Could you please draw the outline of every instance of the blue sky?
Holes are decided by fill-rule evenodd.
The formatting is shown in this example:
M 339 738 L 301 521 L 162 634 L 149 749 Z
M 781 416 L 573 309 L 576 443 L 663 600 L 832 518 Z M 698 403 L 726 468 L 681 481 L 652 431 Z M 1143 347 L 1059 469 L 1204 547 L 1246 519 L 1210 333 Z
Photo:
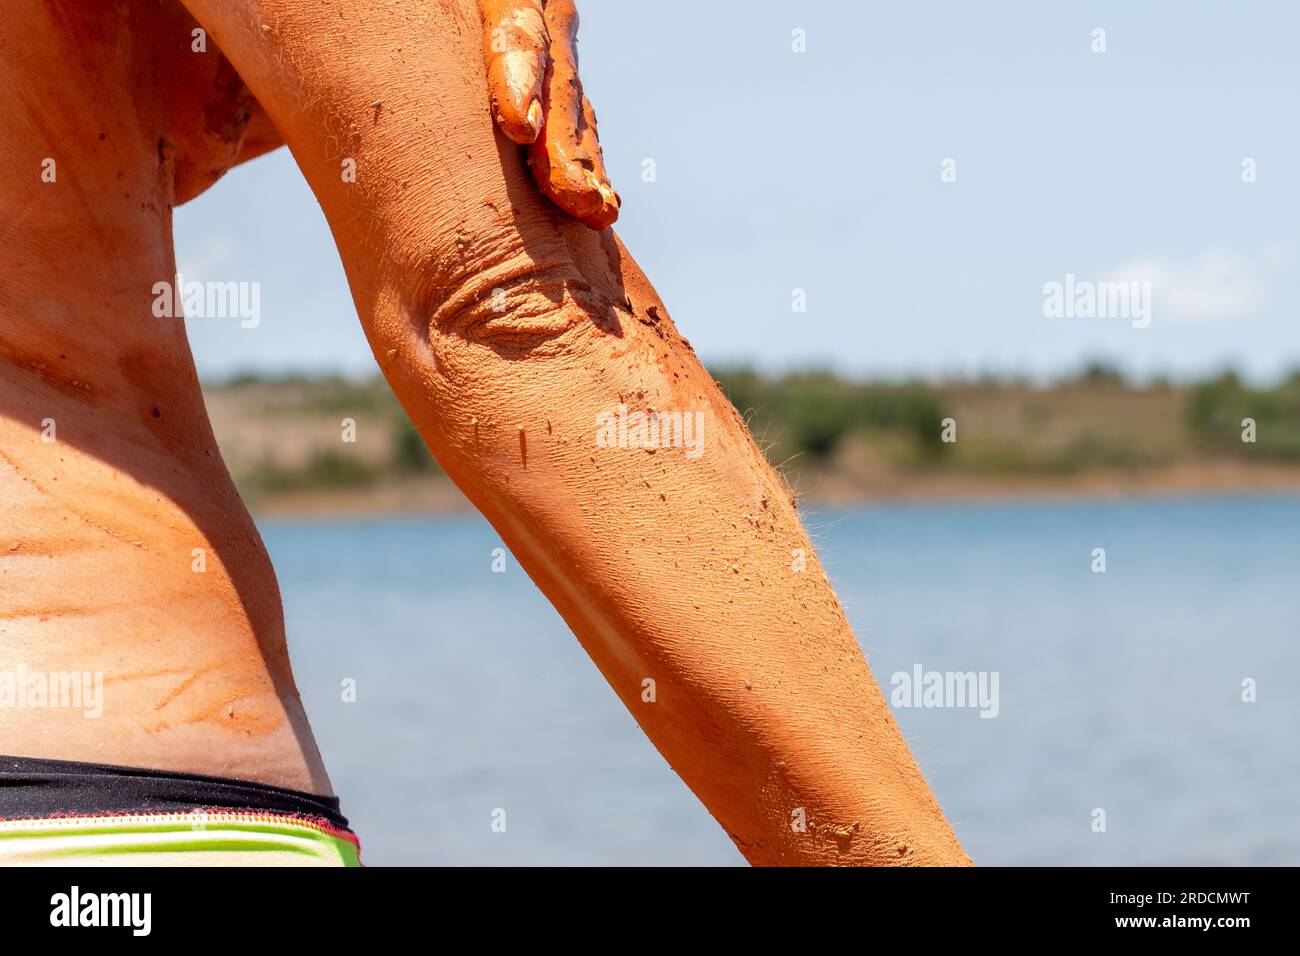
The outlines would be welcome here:
M 881 3 L 579 0 L 581 73 L 597 110 L 611 176 L 624 201 L 618 231 L 657 287 L 682 331 L 708 363 L 748 362 L 770 370 L 825 365 L 853 375 L 934 376 L 1001 371 L 1047 377 L 1104 356 L 1139 374 L 1198 375 L 1230 364 L 1262 380 L 1299 365 L 1300 147 L 1293 97 L 1300 84 L 1300 5 L 1276 0 L 1226 4 L 1159 2 Z M 178 260 L 186 279 L 260 281 L 262 322 L 250 330 L 233 319 L 193 319 L 188 323 L 199 372 L 212 379 L 242 369 L 369 372 L 374 370 L 324 218 L 285 150 L 234 171 L 176 217 Z M 1131 279 L 1152 282 L 1152 325 L 1139 329 L 1123 318 L 1046 318 L 1043 286 L 1071 274 L 1082 280 Z M 807 312 L 791 311 L 795 288 L 806 289 Z M 1241 182 L 1245 159 L 1255 162 L 1256 182 Z M 1105 31 L 1105 53 L 1091 52 L 1097 27 Z M 955 160 L 956 182 L 941 181 L 946 159 Z M 655 160 L 655 182 L 641 181 L 646 158 Z M 805 31 L 806 52 L 791 50 L 796 29 Z

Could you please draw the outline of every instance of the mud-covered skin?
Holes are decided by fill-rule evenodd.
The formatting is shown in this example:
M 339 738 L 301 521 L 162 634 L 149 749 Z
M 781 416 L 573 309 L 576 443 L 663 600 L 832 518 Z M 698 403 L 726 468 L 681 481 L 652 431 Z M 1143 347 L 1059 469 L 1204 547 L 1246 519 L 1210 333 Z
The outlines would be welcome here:
M 9 0 L 0 54 L 0 152 L 0 207 L 6 211 L 0 285 L 0 671 L 103 675 L 102 715 L 90 718 L 78 707 L 7 707 L 0 719 L 0 752 L 237 776 L 326 793 L 330 787 L 291 679 L 276 579 L 257 532 L 227 474 L 208 422 L 181 319 L 154 316 L 154 284 L 174 281 L 171 207 L 212 183 L 242 152 L 252 99 L 215 45 L 200 55 L 189 49 L 195 24 L 181 6 L 156 0 Z
M 572 0 L 479 0 L 484 24 L 484 54 L 493 113 L 503 132 L 514 142 L 528 146 L 529 163 L 538 186 L 555 204 L 596 230 L 606 228 L 617 220 L 620 199 L 610 184 L 598 140 L 594 110 L 584 94 L 577 68 L 578 15 Z
M 486 81 L 478 12 L 469 0 L 402 6 L 367 0 L 342 5 L 326 19 L 309 0 L 186 0 L 193 14 L 211 30 L 285 137 L 331 224 L 365 331 L 381 368 L 446 471 L 490 520 L 569 625 L 655 745 L 754 863 L 960 864 L 968 862 L 909 753 L 782 485 L 613 232 L 593 232 L 539 196 L 514 144 L 496 132 L 482 101 Z M 597 415 L 620 407 L 703 413 L 706 423 L 702 454 L 689 458 L 682 448 L 601 447 L 595 438 Z M 339 178 L 340 162 L 355 160 L 356 182 Z
M 181 320 L 154 317 L 155 284 L 175 279 L 170 210 L 214 184 L 231 166 L 281 145 L 280 134 L 216 43 L 177 0 L 11 0 L 0 45 L 0 160 L 10 172 L 0 181 L 6 256 L 0 267 L 0 599 L 0 668 L 13 678 L 25 672 L 103 675 L 103 714 L 91 719 L 75 708 L 6 708 L 0 721 L 0 752 L 213 773 L 325 793 L 330 787 L 291 679 L 275 575 L 254 527 L 223 465 L 208 422 Z
M 0 161 L 15 174 L 0 178 L 7 256 L 0 281 L 0 669 L 102 672 L 107 694 L 98 720 L 69 709 L 12 710 L 0 726 L 0 751 L 228 775 L 323 792 L 330 789 L 291 681 L 274 572 L 214 446 L 181 322 L 152 316 L 153 284 L 172 278 L 171 206 L 282 133 L 330 220 L 366 333 L 382 369 L 445 468 L 501 533 L 661 752 L 754 863 L 961 863 L 967 861 L 910 756 L 783 488 L 613 232 L 588 229 L 539 195 L 517 146 L 493 129 L 479 10 L 468 0 L 399 5 L 383 0 L 353 0 L 322 13 L 319 0 L 186 0 L 266 112 L 260 117 L 217 58 L 159 88 L 160 65 L 183 52 L 193 26 L 159 0 L 12 0 L 5 12 L 24 40 L 0 43 Z M 704 414 L 703 450 L 600 447 L 595 416 L 622 406 Z M 57 182 L 40 181 L 45 157 L 57 159 Z M 41 440 L 46 419 L 57 422 L 57 442 Z M 356 162 L 355 182 L 339 174 L 346 159 Z M 808 555 L 806 571 L 794 570 L 793 551 Z
M 535 179 L 543 193 L 572 215 L 594 229 L 605 229 L 617 220 L 620 201 L 609 182 L 598 141 L 595 113 L 583 90 L 579 76 L 576 51 L 578 15 L 571 0 L 547 0 L 545 16 L 553 52 L 548 58 L 542 86 L 545 105 L 545 122 L 539 136 L 528 148 L 529 163 Z
M 484 30 L 483 42 L 489 90 L 494 115 L 503 132 L 514 142 L 525 145 L 537 139 L 543 120 L 542 94 L 544 77 L 550 42 L 543 16 L 543 0 L 480 0 Z

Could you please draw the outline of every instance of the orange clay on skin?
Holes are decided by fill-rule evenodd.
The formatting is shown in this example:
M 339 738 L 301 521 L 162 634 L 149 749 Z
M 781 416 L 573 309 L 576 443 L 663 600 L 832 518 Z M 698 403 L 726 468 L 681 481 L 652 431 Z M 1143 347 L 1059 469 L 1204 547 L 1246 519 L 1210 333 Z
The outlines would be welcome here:
M 443 467 L 488 518 L 564 618 L 646 734 L 752 863 L 966 864 L 967 860 L 903 741 L 784 488 L 613 232 L 591 230 L 546 201 L 489 113 L 479 11 L 469 0 L 424 4 L 348 0 L 321 16 L 319 0 L 185 0 L 286 140 L 330 222 L 366 335 L 389 381 Z M 19 118 L 0 140 L 6 167 L 39 169 L 41 155 L 73 156 L 77 172 L 45 190 L 16 176 L 0 179 L 0 195 L 25 243 L 0 288 L 0 439 L 0 529 L 17 528 L 32 541 L 0 542 L 0 648 L 5 664 L 138 675 L 97 721 L 25 711 L 23 727 L 6 720 L 1 750 L 258 779 L 325 793 L 329 789 L 290 676 L 275 575 L 215 449 L 182 327 L 148 315 L 152 284 L 174 272 L 169 219 L 183 169 L 199 183 L 239 155 L 240 138 L 202 125 L 228 109 L 196 109 L 196 90 L 120 74 L 131 58 L 110 55 L 118 43 L 166 69 L 165 50 L 210 69 L 216 61 L 187 56 L 193 23 L 159 23 L 156 0 L 120 0 L 131 16 L 108 19 L 35 0 L 12 0 L 7 15 L 23 26 L 24 44 L 0 48 L 6 77 L 35 77 L 42 94 L 9 83 L 0 92 L 3 115 Z M 704 452 L 597 447 L 596 416 L 622 405 L 703 414 Z M 40 441 L 42 417 L 59 420 L 58 443 Z M 24 127 L 30 103 L 54 95 L 48 111 Z M 52 95 L 47 64 L 70 64 Z M 207 552 L 207 572 L 192 571 L 192 548 Z M 356 159 L 356 181 L 339 176 L 342 159 Z M 807 570 L 792 572 L 791 553 L 806 552 Z M 434 623 L 411 621 L 413 642 Z
M 627 252 L 609 230 L 595 232 L 548 205 L 482 104 L 487 84 L 473 3 L 405 4 L 355 0 L 320 18 L 316 0 L 186 0 L 194 15 L 211 31 L 282 132 L 330 222 L 367 337 L 391 385 L 446 471 L 491 522 L 570 627 L 650 739 L 752 863 L 961 864 L 969 862 L 907 749 L 785 490 Z M 704 453 L 689 459 L 681 449 L 600 448 L 595 441 L 597 416 L 621 405 L 704 414 Z M 336 175 L 341 155 L 354 156 L 363 175 L 347 184 Z M 792 571 L 792 551 L 808 555 L 806 571 Z M 386 108 L 377 122 L 366 105 L 382 96 Z M 412 621 L 412 641 L 427 626 Z
M 617 220 L 620 199 L 609 183 L 597 137 L 595 114 L 578 78 L 576 52 L 578 17 L 572 0 L 547 0 L 543 17 L 541 0 L 480 0 L 484 30 L 483 41 L 493 113 L 500 127 L 513 142 L 527 145 L 529 160 L 541 190 L 561 208 L 596 230 L 606 228 Z
M 37 172 L 0 181 L 0 207 L 10 211 L 10 239 L 20 253 L 7 260 L 0 293 L 0 435 L 0 668 L 103 673 L 104 713 L 93 721 L 74 708 L 14 709 L 0 723 L 0 752 L 235 776 L 319 793 L 330 789 L 289 670 L 278 591 L 268 557 L 223 465 L 211 433 L 181 320 L 153 316 L 154 283 L 174 281 L 170 209 L 209 188 L 231 166 L 281 145 L 279 131 L 210 36 L 205 52 L 193 49 L 197 23 L 178 2 L 115 0 L 116 15 L 106 20 L 101 5 L 12 0 L 5 14 L 27 40 L 0 49 L 0 68 L 9 80 L 0 92 L 0 162 Z M 43 441 L 41 423 L 56 422 L 57 442 Z M 46 157 L 57 163 L 53 182 L 39 177 Z M 49 84 L 50 64 L 61 64 L 59 83 Z
M 535 177 L 543 192 L 559 205 L 592 228 L 603 229 L 617 221 L 620 199 L 609 184 L 598 144 L 594 111 L 584 94 L 578 74 L 576 47 L 578 16 L 571 0 L 549 0 L 545 11 L 546 21 L 553 43 L 544 81 L 546 119 L 539 139 L 529 146 L 528 155 Z
M 507 136 L 518 144 L 529 144 L 537 138 L 542 122 L 542 84 L 547 58 L 548 39 L 540 0 L 481 0 L 484 29 L 483 45 L 492 103 L 496 119 Z
M 23 43 L 0 44 L 0 164 L 36 173 L 0 177 L 0 207 L 8 212 L 0 327 L 0 670 L 103 675 L 101 714 L 92 720 L 76 707 L 11 708 L 0 722 L 0 752 L 243 777 L 323 793 L 330 788 L 290 674 L 276 579 L 255 527 L 226 472 L 211 431 L 182 322 L 153 315 L 154 283 L 175 281 L 171 207 L 210 186 L 239 156 L 256 103 L 228 61 L 213 46 L 202 56 L 190 51 L 196 24 L 182 7 L 149 0 L 117 0 L 108 16 L 105 4 L 9 0 L 4 16 Z M 50 182 L 39 176 L 46 157 L 56 164 Z

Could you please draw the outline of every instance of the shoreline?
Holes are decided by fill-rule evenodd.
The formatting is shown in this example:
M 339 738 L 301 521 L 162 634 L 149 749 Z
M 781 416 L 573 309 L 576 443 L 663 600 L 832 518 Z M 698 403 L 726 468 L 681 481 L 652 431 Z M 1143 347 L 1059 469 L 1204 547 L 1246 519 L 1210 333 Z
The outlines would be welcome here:
M 1072 476 L 1021 475 L 988 477 L 938 472 L 881 476 L 867 484 L 830 473 L 794 483 L 800 504 L 827 507 L 869 506 L 893 503 L 932 504 L 1023 501 L 1144 499 L 1162 497 L 1300 495 L 1300 466 L 1224 462 L 1130 470 L 1092 470 Z M 283 520 L 358 519 L 471 513 L 476 509 L 447 478 L 381 484 L 365 488 L 308 491 L 256 498 L 250 509 L 256 517 Z

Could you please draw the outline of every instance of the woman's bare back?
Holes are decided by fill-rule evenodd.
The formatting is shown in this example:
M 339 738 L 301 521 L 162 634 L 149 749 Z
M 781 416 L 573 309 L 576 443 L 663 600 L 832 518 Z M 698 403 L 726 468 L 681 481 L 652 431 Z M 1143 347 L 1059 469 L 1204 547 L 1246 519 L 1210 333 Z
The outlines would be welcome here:
M 10 173 L 0 180 L 0 207 L 7 212 L 0 284 L 0 669 L 26 685 L 0 718 L 0 753 L 123 764 L 245 778 L 326 793 L 330 786 L 291 679 L 277 582 L 264 546 L 226 471 L 208 422 L 182 318 L 155 316 L 155 284 L 175 282 L 171 207 L 208 185 L 237 159 L 254 101 L 218 50 L 195 54 L 193 21 L 180 5 L 143 0 L 58 3 L 14 0 L 6 7 L 10 41 L 0 44 L 0 161 Z M 33 691 L 39 684 L 76 679 L 83 701 L 40 699 Z

